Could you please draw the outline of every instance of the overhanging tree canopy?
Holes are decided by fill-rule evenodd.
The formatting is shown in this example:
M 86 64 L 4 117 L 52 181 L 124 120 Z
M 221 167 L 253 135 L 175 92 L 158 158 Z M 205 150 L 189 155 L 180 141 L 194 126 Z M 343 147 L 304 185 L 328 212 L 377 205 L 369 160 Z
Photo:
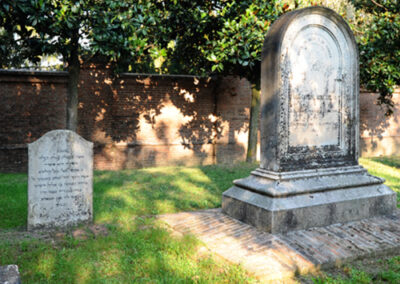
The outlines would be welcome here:
M 81 56 L 100 56 L 107 58 L 109 62 L 120 63 L 124 69 L 129 65 L 139 64 L 139 59 L 148 56 L 148 51 L 151 46 L 151 29 L 155 26 L 156 18 L 152 17 L 153 12 L 151 1 L 109 0 L 28 0 L 3 0 L 0 5 L 0 14 L 2 21 L 2 30 L 0 36 L 8 44 L 1 47 L 3 57 L 0 60 L 2 67 L 17 63 L 26 58 L 35 63 L 39 61 L 41 56 L 47 54 L 61 54 L 63 61 L 67 66 L 69 75 L 68 79 L 67 128 L 76 131 L 77 123 L 77 110 L 78 98 L 77 90 Z M 7 51 L 8 46 L 13 46 L 13 52 Z
M 360 51 L 360 77 L 362 85 L 369 90 L 380 93 L 378 103 L 386 106 L 386 114 L 391 114 L 393 106 L 392 95 L 395 85 L 400 86 L 400 1 L 396 0 L 366 1 L 368 0 L 352 0 L 360 14 L 357 18 L 357 27 L 354 29 L 357 35 Z

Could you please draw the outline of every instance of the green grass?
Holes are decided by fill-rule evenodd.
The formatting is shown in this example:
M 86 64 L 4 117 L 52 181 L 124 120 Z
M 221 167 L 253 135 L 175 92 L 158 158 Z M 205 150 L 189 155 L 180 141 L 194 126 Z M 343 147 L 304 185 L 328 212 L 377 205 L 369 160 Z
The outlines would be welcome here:
M 349 284 L 389 283 L 396 284 L 400 283 L 400 256 L 393 257 L 386 257 L 379 259 L 368 259 L 354 262 L 354 263 L 345 265 L 341 267 L 322 272 L 319 277 L 315 277 L 303 278 L 304 282 L 312 283 L 343 284 Z
M 386 180 L 385 184 L 398 193 L 397 195 L 398 207 L 400 203 L 400 157 L 378 157 L 380 158 L 360 159 L 360 163 L 366 168 L 367 168 L 370 174 L 378 176 L 383 178 Z
M 232 180 L 246 176 L 256 166 L 245 164 L 231 166 L 208 166 L 188 168 L 182 167 L 165 167 L 113 172 L 109 171 L 95 171 L 94 176 L 94 219 L 96 224 L 106 224 L 109 231 L 108 236 L 90 236 L 84 240 L 73 238 L 68 234 L 54 242 L 14 238 L 8 239 L 1 238 L 1 229 L 8 234 L 26 227 L 27 205 L 27 176 L 23 174 L 0 174 L 0 265 L 13 263 L 19 265 L 23 283 L 219 283 L 245 283 L 255 281 L 239 266 L 230 264 L 208 253 L 200 253 L 198 249 L 202 246 L 193 236 L 187 235 L 182 237 L 172 236 L 170 232 L 158 224 L 152 216 L 156 214 L 212 208 L 220 206 L 222 192 L 231 186 Z
M 11 228 L 23 226 L 26 226 L 27 218 L 27 174 L 0 174 L 0 228 Z
M 222 192 L 230 187 L 234 179 L 246 176 L 256 166 L 244 164 L 233 167 L 209 166 L 188 168 L 184 167 L 165 167 L 113 172 L 108 171 L 95 173 L 94 186 L 95 190 L 94 203 L 95 221 L 112 223 L 130 220 L 133 215 L 154 215 L 158 214 L 220 207 Z
M 55 241 L 21 238 L 17 237 L 19 232 L 25 229 L 27 212 L 27 176 L 23 174 L 0 174 L 0 265 L 13 263 L 19 265 L 22 276 L 23 283 L 223 283 L 245 283 L 257 281 L 239 266 L 228 263 L 209 253 L 198 251 L 202 244 L 191 235 L 175 236 L 157 222 L 153 216 L 158 214 L 220 207 L 222 192 L 231 186 L 232 180 L 247 176 L 256 165 L 240 164 L 232 166 L 166 167 L 118 171 L 95 171 L 94 176 L 94 222 L 106 226 L 109 232 L 106 236 L 89 234 L 86 240 L 75 239 L 69 234 L 54 239 Z M 400 256 L 388 258 L 375 259 L 369 263 L 354 263 L 338 268 L 334 271 L 326 271 L 317 277 L 309 276 L 303 278 L 312 283 L 367 283 L 376 282 L 399 283 L 400 275 Z M 386 179 L 386 184 L 399 193 L 400 189 L 400 158 L 385 158 L 361 159 L 360 163 L 366 167 L 370 173 Z

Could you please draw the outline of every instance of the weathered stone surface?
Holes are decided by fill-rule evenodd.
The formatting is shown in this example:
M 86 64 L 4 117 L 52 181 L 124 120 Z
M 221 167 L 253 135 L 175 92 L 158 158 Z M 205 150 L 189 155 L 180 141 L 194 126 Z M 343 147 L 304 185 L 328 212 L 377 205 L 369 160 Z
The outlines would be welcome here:
M 19 271 L 17 265 L 7 265 L 5 266 L 0 266 L 0 284 L 19 284 L 21 283 Z
M 28 191 L 28 230 L 35 229 L 46 229 L 71 226 L 83 222 L 92 222 L 93 159 L 93 143 L 87 141 L 74 132 L 69 130 L 55 130 L 49 132 L 33 143 L 29 144 L 29 168 Z
M 391 214 L 396 205 L 396 200 L 391 189 L 384 184 L 369 186 L 360 186 L 313 193 L 293 195 L 282 198 L 276 197 L 271 197 L 234 186 L 224 193 L 222 210 L 229 215 L 237 219 L 254 226 L 259 229 L 273 233 L 277 233 L 310 228 L 326 226 L 331 224 L 347 222 L 375 216 Z
M 379 215 L 390 214 L 396 207 L 396 194 L 389 188 L 383 185 L 384 180 L 370 175 L 358 164 L 359 140 L 359 79 L 357 46 L 351 30 L 342 18 L 332 10 L 321 7 L 311 7 L 285 14 L 273 24 L 264 42 L 261 72 L 261 157 L 260 168 L 252 172 L 251 176 L 234 182 L 234 186 L 222 194 L 222 210 L 229 215 L 263 230 L 275 233 L 352 221 Z
M 261 77 L 262 106 L 261 133 L 261 168 L 273 171 L 288 171 L 327 167 L 356 165 L 358 157 L 359 106 L 358 57 L 357 47 L 352 32 L 342 18 L 330 9 L 319 7 L 312 7 L 285 14 L 275 22 L 268 33 L 263 46 Z
M 264 170 L 260 168 L 252 172 L 251 176 L 246 178 L 234 181 L 234 184 L 239 187 L 248 188 L 253 191 L 262 194 L 273 197 L 282 197 L 301 194 L 314 193 L 331 190 L 372 185 L 381 185 L 384 181 L 383 179 L 369 175 L 367 171 L 361 166 L 350 166 L 348 167 L 342 167 L 313 170 L 309 170 L 286 172 L 273 172 Z

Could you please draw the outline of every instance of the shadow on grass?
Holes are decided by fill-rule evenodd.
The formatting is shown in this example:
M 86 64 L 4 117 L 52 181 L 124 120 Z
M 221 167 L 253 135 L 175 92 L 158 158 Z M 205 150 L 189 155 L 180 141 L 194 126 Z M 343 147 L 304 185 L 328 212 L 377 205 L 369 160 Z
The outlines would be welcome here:
M 173 283 L 190 282 L 219 283 L 224 281 L 244 282 L 248 281 L 248 275 L 240 267 L 216 262 L 211 255 L 199 256 L 197 252 L 198 242 L 193 236 L 174 237 L 165 229 L 159 226 L 151 215 L 165 213 L 211 208 L 220 206 L 222 192 L 231 186 L 232 180 L 248 175 L 255 166 L 249 165 L 240 165 L 231 167 L 209 166 L 193 168 L 178 167 L 154 168 L 113 172 L 94 172 L 94 206 L 95 222 L 113 224 L 108 226 L 110 232 L 109 236 L 91 237 L 85 240 L 77 240 L 69 237 L 53 242 L 46 242 L 35 240 L 0 242 L 0 265 L 12 263 L 19 265 L 23 281 L 29 283 L 105 283 L 160 282 Z M 5 199 L 3 204 L 7 204 L 12 200 L 18 203 L 26 199 L 26 175 L 12 176 L 1 176 L 3 183 L 2 192 Z M 20 210 L 25 217 L 14 222 L 18 226 L 26 224 L 26 211 Z M 7 206 L 1 218 L 9 218 L 13 211 Z M 15 186 L 20 188 L 20 193 L 16 195 L 9 190 Z M 26 200 L 23 206 L 26 210 Z
M 369 158 L 369 160 L 381 163 L 382 164 L 392 167 L 394 167 L 398 169 L 400 169 L 400 157 L 377 157 L 373 158 Z
M 111 172 L 96 172 L 94 184 L 95 191 L 94 196 L 94 203 L 95 221 L 112 223 L 124 221 L 133 216 L 152 215 L 219 207 L 221 203 L 221 193 L 231 186 L 233 180 L 239 178 L 247 176 L 254 167 L 253 165 L 242 164 L 234 167 L 214 166 L 206 166 L 193 168 L 177 167 L 167 167 Z
M 68 237 L 56 243 L 34 241 L 16 242 L 0 242 L 0 265 L 14 263 L 19 266 L 25 283 L 83 283 L 178 282 L 244 282 L 248 280 L 246 273 L 236 266 L 216 263 L 210 256 L 198 256 L 198 243 L 191 235 L 180 238 L 172 237 L 168 231 L 158 226 L 152 217 L 136 217 L 158 214 L 220 207 L 222 192 L 229 188 L 234 180 L 248 175 L 255 165 L 242 164 L 237 166 L 208 166 L 192 168 L 178 167 L 153 168 L 112 172 L 94 172 L 94 206 L 95 222 L 109 223 L 109 236 L 91 237 L 85 240 L 78 240 Z M 10 176 L 0 174 L 2 200 L 3 204 L 20 203 L 26 208 L 26 175 Z M 21 215 L 14 223 L 16 227 L 26 223 L 26 211 L 5 206 L 6 210 L 0 211 L 0 221 L 13 215 Z M 400 178 L 393 176 L 392 181 L 400 184 Z M 18 194 L 13 194 L 13 188 L 19 188 Z
M 147 218 L 137 218 L 133 220 L 130 228 L 123 226 L 109 226 L 109 235 L 79 240 L 68 236 L 53 243 L 36 241 L 13 243 L 0 243 L 0 264 L 15 263 L 19 266 L 23 282 L 30 283 L 143 283 L 220 283 L 225 281 L 239 283 L 247 282 L 249 276 L 238 266 L 228 265 L 227 263 L 214 261 L 211 255 L 199 255 L 197 250 L 199 243 L 193 236 L 173 237 L 169 231 L 160 226 L 153 217 Z

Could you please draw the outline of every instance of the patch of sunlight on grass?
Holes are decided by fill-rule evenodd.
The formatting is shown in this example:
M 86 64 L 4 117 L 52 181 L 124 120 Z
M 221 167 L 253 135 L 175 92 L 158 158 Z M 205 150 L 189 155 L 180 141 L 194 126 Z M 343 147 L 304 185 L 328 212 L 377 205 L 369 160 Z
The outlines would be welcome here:
M 178 178 L 171 184 L 174 186 L 178 187 L 180 190 L 193 195 L 197 195 L 201 196 L 208 193 L 207 192 L 207 191 L 203 188 L 194 184 L 193 182 L 184 178 Z
M 114 219 L 114 213 L 110 212 L 103 212 L 100 214 L 94 214 L 95 223 L 108 223 L 109 221 Z
M 118 190 L 110 191 L 105 194 L 105 197 L 110 198 L 118 203 L 119 202 L 123 201 L 123 206 L 124 208 L 128 207 L 134 207 L 137 205 L 137 201 L 132 194 L 131 188 L 128 187 L 123 190 L 119 189 Z
M 204 172 L 198 168 L 185 168 L 180 172 L 184 175 L 188 175 L 186 176 L 192 180 L 192 181 L 197 182 L 206 183 L 211 184 L 212 181 L 211 180 L 208 176 L 206 176 Z
M 121 268 L 120 270 L 119 262 L 122 255 L 122 251 L 119 249 L 112 249 L 100 252 L 99 253 L 99 259 L 97 263 L 98 269 L 98 273 L 100 274 L 108 277 L 118 275 L 122 273 Z
M 159 212 L 173 212 L 176 208 L 173 202 L 169 200 L 163 201 L 165 200 L 159 200 L 155 201 L 155 206 Z
M 400 170 L 395 167 L 386 165 L 378 161 L 374 161 L 369 159 L 364 158 L 360 158 L 360 164 L 361 164 L 367 168 L 371 173 L 373 172 L 375 173 L 393 177 L 394 178 L 400 179 Z
M 94 272 L 93 269 L 88 268 L 87 266 L 79 266 L 79 267 L 76 273 L 77 283 L 86 283 L 90 282 L 91 279 Z
M 396 160 L 392 159 L 388 160 L 388 164 L 385 164 L 386 160 L 382 158 L 382 161 L 378 158 L 360 158 L 360 164 L 364 166 L 370 174 L 386 179 L 385 184 L 393 190 L 399 194 L 397 198 L 398 202 L 398 207 L 400 204 L 400 171 L 397 167 Z
M 55 264 L 55 255 L 53 251 L 47 251 L 49 252 L 42 253 L 39 258 L 36 270 L 40 273 L 44 274 L 49 280 L 52 276 Z
M 183 177 L 178 177 L 180 178 L 175 179 L 172 185 L 180 190 L 172 191 L 168 192 L 168 196 L 176 200 L 180 200 L 179 199 L 188 205 L 195 208 L 205 208 L 204 205 L 208 204 L 210 205 L 219 201 L 220 197 L 213 193 L 207 188 L 205 188 L 202 184 L 198 185 L 187 179 Z
M 166 166 L 168 167 L 155 167 L 140 169 L 140 171 L 147 173 L 153 173 L 171 175 L 175 174 L 185 168 L 185 167 L 176 166 L 170 167 Z
M 199 273 L 197 265 L 193 262 L 189 261 L 188 262 L 186 258 L 179 257 L 175 257 L 177 256 L 172 254 L 168 254 L 164 256 L 164 259 L 165 265 L 168 269 L 169 270 L 173 270 L 176 275 L 180 278 L 189 280 L 192 279 Z

